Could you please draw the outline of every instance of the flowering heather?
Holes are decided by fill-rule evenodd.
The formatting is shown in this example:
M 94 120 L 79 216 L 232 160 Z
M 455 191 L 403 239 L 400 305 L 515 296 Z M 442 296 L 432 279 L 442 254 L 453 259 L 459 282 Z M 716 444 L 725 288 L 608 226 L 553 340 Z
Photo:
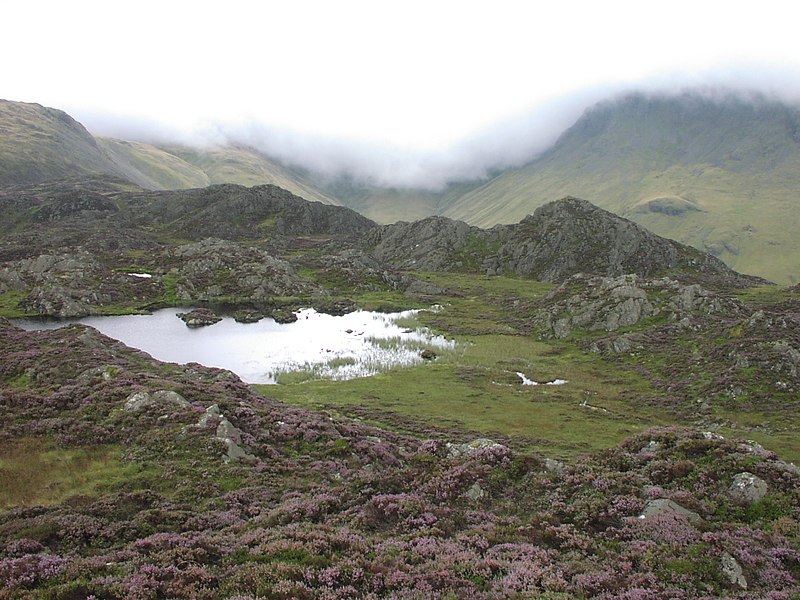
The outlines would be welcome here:
M 444 441 L 422 439 L 375 428 L 334 413 L 300 410 L 259 396 L 230 373 L 197 365 L 180 366 L 159 363 L 81 326 L 28 334 L 0 322 L 0 406 L 4 415 L 2 441 L 36 440 L 62 453 L 92 445 L 115 449 L 126 476 L 107 480 L 87 493 L 45 506 L 17 504 L 0 513 L 0 598 L 202 599 L 314 598 L 589 598 L 644 600 L 663 598 L 792 598 L 800 594 L 800 474 L 790 465 L 742 440 L 729 440 L 678 427 L 653 429 L 632 436 L 614 448 L 586 456 L 558 471 L 546 470 L 544 457 L 524 455 L 500 445 L 450 458 Z M 225 446 L 216 436 L 217 421 L 197 424 L 212 404 L 241 434 L 241 444 L 256 460 L 224 463 Z M 735 476 L 748 472 L 767 483 L 767 496 L 748 505 L 733 500 L 729 490 Z M 189 405 L 150 406 L 137 412 L 122 409 L 132 392 L 177 391 Z M 727 576 L 722 564 L 729 556 L 741 570 L 746 587 Z M 665 506 L 677 505 L 695 518 L 669 511 L 644 516 L 654 500 Z

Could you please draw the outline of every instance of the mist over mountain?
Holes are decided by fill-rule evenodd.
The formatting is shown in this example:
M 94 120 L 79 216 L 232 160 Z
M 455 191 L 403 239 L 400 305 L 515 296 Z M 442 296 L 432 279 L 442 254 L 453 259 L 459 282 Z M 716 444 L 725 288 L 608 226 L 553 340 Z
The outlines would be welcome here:
M 795 282 L 800 268 L 800 251 L 793 233 L 799 226 L 797 208 L 800 185 L 800 111 L 795 106 L 764 98 L 718 97 L 689 94 L 670 96 L 635 94 L 594 106 L 542 156 L 522 167 L 506 171 L 459 198 L 444 214 L 484 226 L 517 220 L 553 198 L 571 194 L 592 198 L 602 207 L 629 218 L 658 233 L 713 253 L 738 271 L 758 274 L 779 282 Z
M 800 267 L 800 242 L 796 242 L 800 155 L 798 106 L 790 93 L 767 95 L 708 86 L 681 93 L 638 93 L 609 97 L 578 114 L 591 94 L 575 95 L 567 105 L 516 118 L 487 130 L 456 147 L 419 151 L 296 135 L 260 126 L 212 127 L 205 139 L 174 135 L 181 143 L 159 138 L 156 125 L 144 127 L 141 134 L 153 143 L 93 136 L 66 113 L 31 104 L 3 102 L 0 183 L 28 183 L 93 174 L 112 175 L 148 189 L 183 189 L 225 182 L 246 185 L 275 184 L 309 200 L 345 205 L 380 223 L 417 220 L 432 215 L 444 215 L 483 227 L 518 221 L 544 203 L 566 196 L 584 197 L 655 232 L 712 253 L 737 270 L 782 283 L 796 283 Z
M 338 204 L 334 199 L 319 189 L 299 172 L 290 169 L 253 148 L 233 145 L 193 147 L 176 143 L 150 143 L 106 137 L 95 137 L 80 123 L 63 111 L 35 104 L 0 100 L 0 185 L 20 185 L 86 177 L 111 176 L 149 190 L 169 190 L 199 188 L 218 183 L 235 183 L 248 186 L 266 184 L 277 185 L 307 199 L 329 204 Z

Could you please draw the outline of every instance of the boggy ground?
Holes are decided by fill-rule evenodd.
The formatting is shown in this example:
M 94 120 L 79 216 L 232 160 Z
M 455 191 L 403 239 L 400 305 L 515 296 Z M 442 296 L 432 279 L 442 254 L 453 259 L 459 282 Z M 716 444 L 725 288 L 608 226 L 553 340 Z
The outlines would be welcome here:
M 420 274 L 440 294 L 365 293 L 357 301 L 383 305 L 440 303 L 443 309 L 419 314 L 421 322 L 458 339 L 461 348 L 417 368 L 349 382 L 316 382 L 251 389 L 229 372 L 195 365 L 164 365 L 80 325 L 50 332 L 26 332 L 0 323 L 0 385 L 3 425 L 0 598 L 517 598 L 696 598 L 700 597 L 791 598 L 800 592 L 800 473 L 791 463 L 798 455 L 793 397 L 759 393 L 774 378 L 795 386 L 791 371 L 797 298 L 790 292 L 747 290 L 721 320 L 702 301 L 671 320 L 657 294 L 641 281 L 625 280 L 620 285 L 646 290 L 648 303 L 662 312 L 614 329 L 574 324 L 567 337 L 554 338 L 545 316 L 582 316 L 593 301 L 585 280 L 557 287 L 522 279 L 454 274 Z M 681 354 L 661 338 L 686 319 L 681 327 L 704 360 L 674 388 L 663 373 L 682 376 Z M 721 374 L 733 379 L 749 400 L 733 406 L 710 384 Z M 759 335 L 739 351 L 749 362 L 747 366 L 730 355 L 728 344 L 748 339 L 750 321 Z M 518 371 L 535 380 L 568 379 L 564 386 L 522 386 Z M 593 308 L 607 326 L 609 314 L 629 315 L 618 303 Z M 758 412 L 769 410 L 777 427 L 763 427 Z M 760 343 L 780 345 L 775 355 L 756 352 Z M 615 335 L 631 342 L 624 352 L 613 351 Z M 231 461 L 231 442 L 243 452 Z
M 459 342 L 455 351 L 443 352 L 436 361 L 414 368 L 347 382 L 320 381 L 261 388 L 263 392 L 300 406 L 332 409 L 417 435 L 435 435 L 435 426 L 443 422 L 482 435 L 504 439 L 515 448 L 540 451 L 557 458 L 569 458 L 586 451 L 611 446 L 628 435 L 655 425 L 682 424 L 756 440 L 793 461 L 800 459 L 798 404 L 800 392 L 800 295 L 771 285 L 749 290 L 716 291 L 663 278 L 655 280 L 626 276 L 615 278 L 576 276 L 559 286 L 521 278 L 450 273 L 414 274 L 444 293 L 415 297 L 418 306 L 436 304 L 440 309 L 418 313 L 418 321 Z M 380 295 L 385 305 L 411 301 L 407 293 L 365 294 L 374 304 Z M 565 386 L 523 386 L 518 372 L 535 381 L 568 380 Z

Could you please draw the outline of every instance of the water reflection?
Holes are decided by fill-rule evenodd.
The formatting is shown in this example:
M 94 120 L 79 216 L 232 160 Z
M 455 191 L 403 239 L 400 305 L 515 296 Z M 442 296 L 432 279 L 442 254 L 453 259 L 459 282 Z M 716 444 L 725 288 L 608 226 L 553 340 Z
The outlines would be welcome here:
M 387 313 L 358 311 L 341 316 L 333 316 L 306 309 L 297 312 L 298 322 L 281 325 L 268 318 L 253 324 L 242 324 L 229 317 L 212 326 L 190 330 L 175 314 L 191 310 L 186 308 L 170 308 L 157 311 L 150 315 L 88 317 L 74 320 L 48 321 L 29 319 L 14 319 L 15 324 L 25 329 L 50 329 L 77 322 L 92 326 L 108 336 L 146 352 L 159 360 L 184 364 L 190 362 L 228 369 L 236 373 L 247 383 L 274 383 L 277 376 L 283 373 L 303 371 L 315 378 L 348 379 L 370 375 L 398 366 L 408 366 L 421 362 L 420 351 L 421 347 L 454 348 L 454 342 L 421 329 L 410 330 L 397 324 L 395 320 L 411 317 L 418 311 Z

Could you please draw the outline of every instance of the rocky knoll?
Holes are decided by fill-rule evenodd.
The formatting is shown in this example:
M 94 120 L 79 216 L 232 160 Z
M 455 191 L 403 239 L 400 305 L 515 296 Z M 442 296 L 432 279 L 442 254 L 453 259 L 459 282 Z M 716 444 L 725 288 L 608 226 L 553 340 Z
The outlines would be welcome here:
M 171 294 L 178 302 L 189 302 L 202 301 L 211 302 L 234 299 L 252 302 L 263 302 L 275 297 L 320 295 L 325 293 L 318 286 L 298 276 L 290 264 L 256 248 L 248 247 L 226 240 L 208 238 L 201 241 L 180 246 L 171 251 L 164 262 L 175 265 L 165 275 L 172 287 Z
M 80 317 L 99 312 L 110 305 L 144 303 L 161 295 L 160 280 L 134 277 L 128 273 L 112 270 L 83 248 L 75 252 L 54 254 L 43 254 L 36 257 L 12 261 L 0 265 L 0 294 L 15 294 L 19 299 L 19 307 L 28 313 L 60 317 Z
M 776 414 L 795 413 L 800 405 L 800 301 L 792 298 L 780 302 L 760 304 L 747 303 L 696 284 L 686 284 L 670 278 L 647 279 L 632 275 L 613 277 L 574 275 L 546 296 L 529 306 L 532 330 L 544 338 L 562 339 L 572 337 L 584 350 L 603 354 L 610 361 L 627 364 L 647 377 L 664 395 L 663 402 L 690 415 L 702 426 L 720 425 L 721 421 L 711 416 L 722 407 L 736 411 L 746 407 Z M 779 418 L 773 423 L 765 416 L 760 426 L 772 430 L 784 427 Z
M 31 314 L 61 317 L 78 317 L 118 310 L 122 307 L 134 308 L 156 303 L 174 304 L 203 302 L 220 303 L 268 303 L 276 298 L 324 296 L 328 293 L 318 285 L 299 276 L 288 262 L 274 257 L 267 252 L 228 241 L 210 238 L 199 242 L 153 251 L 147 260 L 152 267 L 148 273 L 131 272 L 113 266 L 113 260 L 91 253 L 81 246 L 74 253 L 46 254 L 0 264 L 0 294 L 14 294 L 20 310 Z
M 516 225 L 498 226 L 491 230 L 502 244 L 497 252 L 484 263 L 487 270 L 504 271 L 527 275 L 543 281 L 561 281 L 578 272 L 615 276 L 631 273 L 644 277 L 677 271 L 688 275 L 718 277 L 738 281 L 740 277 L 714 257 L 674 241 L 655 235 L 637 224 L 599 208 L 584 200 L 568 197 L 543 206 Z
M 273 185 L 255 186 L 251 188 L 230 184 L 223 184 L 192 190 L 144 193 L 126 196 L 132 211 L 128 216 L 135 225 L 147 226 L 158 223 L 178 237 L 195 240 L 213 236 L 231 240 L 256 239 L 276 234 L 285 236 L 320 235 L 355 236 L 377 227 L 375 223 L 349 209 L 305 200 Z
M 633 274 L 616 277 L 599 277 L 579 274 L 571 277 L 542 300 L 547 307 L 536 314 L 535 320 L 542 328 L 545 336 L 564 339 L 574 330 L 614 332 L 622 328 L 635 326 L 645 320 L 658 318 L 671 322 L 684 322 L 685 326 L 690 327 L 689 317 L 695 314 L 740 317 L 748 313 L 743 304 L 737 300 L 716 294 L 696 284 L 686 285 L 670 278 L 646 279 Z
M 366 235 L 364 243 L 375 256 L 398 268 L 405 269 L 459 271 L 481 271 L 489 275 L 507 273 L 529 276 L 538 280 L 558 282 L 580 272 L 606 276 L 616 276 L 631 273 L 644 277 L 672 273 L 679 277 L 698 280 L 712 280 L 730 285 L 751 285 L 762 280 L 739 275 L 728 268 L 716 258 L 684 245 L 655 235 L 632 222 L 598 208 L 585 200 L 568 197 L 543 206 L 518 224 L 499 226 L 486 230 L 441 217 L 434 217 L 413 223 L 400 223 L 375 229 Z
M 442 271 L 465 270 L 464 262 L 458 256 L 469 244 L 471 240 L 477 240 L 480 244 L 487 236 L 486 232 L 463 222 L 441 217 L 430 217 L 414 222 L 401 222 L 391 225 L 383 226 L 368 233 L 365 238 L 364 243 L 375 257 L 388 263 L 399 269 L 426 271 Z

